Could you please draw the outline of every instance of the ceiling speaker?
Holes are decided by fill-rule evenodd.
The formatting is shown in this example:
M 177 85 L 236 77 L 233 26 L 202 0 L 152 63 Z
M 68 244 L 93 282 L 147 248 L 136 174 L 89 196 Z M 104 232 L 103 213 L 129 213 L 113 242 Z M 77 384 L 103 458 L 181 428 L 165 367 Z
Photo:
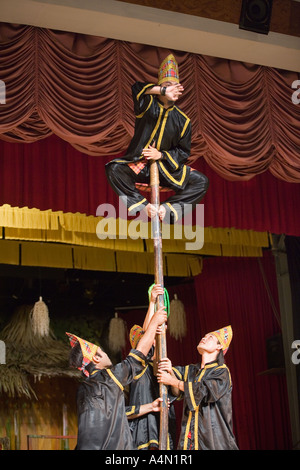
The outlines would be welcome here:
M 270 24 L 273 0 L 243 0 L 240 18 L 239 27 L 241 29 L 263 34 L 268 34 Z

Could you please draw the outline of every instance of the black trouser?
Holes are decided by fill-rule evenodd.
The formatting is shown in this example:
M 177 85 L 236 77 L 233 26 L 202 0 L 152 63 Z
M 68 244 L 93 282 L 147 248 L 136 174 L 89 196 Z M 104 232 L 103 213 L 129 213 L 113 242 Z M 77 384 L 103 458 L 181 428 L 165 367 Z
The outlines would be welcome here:
M 141 211 L 149 202 L 139 191 L 136 187 L 136 183 L 150 184 L 150 174 L 149 165 L 147 165 L 137 174 L 126 164 L 122 163 L 112 162 L 106 165 L 106 172 L 108 180 L 115 192 L 121 197 L 127 197 L 127 207 L 131 216 L 137 211 Z M 176 190 L 172 188 L 169 189 L 176 193 L 162 203 L 170 215 L 170 223 L 174 223 L 184 215 L 193 210 L 197 203 L 199 203 L 206 193 L 208 188 L 209 182 L 208 178 L 197 170 L 192 170 L 188 177 L 188 181 L 184 188 Z M 168 182 L 160 173 L 160 185 L 164 187 L 171 187 Z

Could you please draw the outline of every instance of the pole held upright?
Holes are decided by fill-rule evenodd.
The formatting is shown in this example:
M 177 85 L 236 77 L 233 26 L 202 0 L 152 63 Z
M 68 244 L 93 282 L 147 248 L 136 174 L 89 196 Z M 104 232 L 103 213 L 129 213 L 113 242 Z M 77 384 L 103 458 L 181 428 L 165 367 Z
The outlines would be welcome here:
M 161 223 L 157 212 L 151 220 L 152 224 L 152 234 L 154 246 L 154 262 L 155 284 L 159 284 L 164 288 L 163 267 L 163 259 L 162 242 Z M 160 384 L 160 397 L 162 398 L 160 414 L 160 425 L 159 448 L 161 450 L 167 450 L 168 436 L 168 393 L 167 386 Z M 159 182 L 159 174 L 157 164 L 155 160 L 151 160 L 150 167 L 151 204 L 152 204 L 158 209 L 160 205 Z M 156 335 L 156 361 L 158 362 L 163 358 L 167 357 L 166 334 L 166 325 L 162 324 L 162 332 L 160 335 Z M 159 308 L 164 305 L 164 299 L 163 295 L 159 295 L 156 302 L 157 308 Z

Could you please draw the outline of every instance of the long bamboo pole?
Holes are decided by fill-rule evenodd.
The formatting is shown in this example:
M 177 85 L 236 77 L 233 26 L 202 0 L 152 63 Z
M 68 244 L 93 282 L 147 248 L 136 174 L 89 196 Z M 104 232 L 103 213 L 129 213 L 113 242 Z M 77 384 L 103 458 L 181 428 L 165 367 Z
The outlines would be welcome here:
M 152 218 L 152 234 L 154 245 L 154 261 L 155 283 L 164 287 L 163 271 L 162 240 L 161 225 L 158 213 Z M 160 414 L 160 424 L 159 447 L 160 450 L 167 450 L 168 436 L 168 393 L 167 388 L 164 384 L 160 384 L 160 396 L 162 399 Z M 152 160 L 150 164 L 151 203 L 158 209 L 160 205 L 159 184 L 159 176 L 158 167 L 156 161 Z M 167 357 L 166 336 L 166 325 L 163 323 L 162 330 L 162 334 L 156 336 L 156 359 L 158 363 L 162 358 Z M 157 299 L 157 309 L 164 305 L 164 300 L 163 295 L 159 295 Z

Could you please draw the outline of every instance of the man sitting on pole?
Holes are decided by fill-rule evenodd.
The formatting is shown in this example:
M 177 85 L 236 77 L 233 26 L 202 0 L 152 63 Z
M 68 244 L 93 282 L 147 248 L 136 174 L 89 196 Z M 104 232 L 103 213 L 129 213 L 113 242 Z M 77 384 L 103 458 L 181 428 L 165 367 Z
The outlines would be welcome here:
M 135 117 L 135 131 L 126 153 L 122 158 L 117 158 L 106 164 L 106 172 L 108 180 L 114 190 L 127 204 L 129 215 L 134 215 L 139 211 L 145 210 L 149 217 L 153 217 L 157 210 L 137 189 L 136 184 L 149 184 L 150 178 L 149 160 L 156 160 L 158 165 L 160 185 L 176 192 L 158 207 L 159 219 L 163 221 L 168 213 L 169 223 L 174 223 L 195 207 L 206 194 L 208 187 L 208 178 L 197 170 L 192 170 L 186 163 L 190 155 L 191 143 L 191 123 L 186 114 L 175 105 L 184 90 L 179 81 L 178 65 L 174 56 L 170 53 L 159 67 L 158 84 L 136 82 L 132 87 Z

